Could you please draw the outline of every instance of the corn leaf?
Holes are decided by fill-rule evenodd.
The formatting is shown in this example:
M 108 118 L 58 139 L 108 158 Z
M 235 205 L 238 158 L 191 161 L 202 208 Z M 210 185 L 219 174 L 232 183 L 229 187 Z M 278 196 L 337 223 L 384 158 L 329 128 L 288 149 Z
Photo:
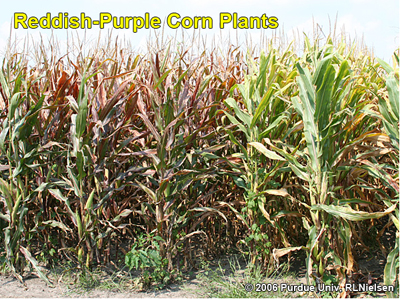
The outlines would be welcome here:
M 311 206 L 311 210 L 323 210 L 328 213 L 336 217 L 345 219 L 353 221 L 359 221 L 371 219 L 377 219 L 382 217 L 392 212 L 396 209 L 396 205 L 393 205 L 383 212 L 376 212 L 372 213 L 360 211 L 357 211 L 348 206 L 337 206 L 329 205 L 331 206 L 321 204 Z
M 249 145 L 250 145 L 257 149 L 260 153 L 264 154 L 267 158 L 274 160 L 286 161 L 285 159 L 274 152 L 269 150 L 262 144 L 258 142 L 250 142 Z

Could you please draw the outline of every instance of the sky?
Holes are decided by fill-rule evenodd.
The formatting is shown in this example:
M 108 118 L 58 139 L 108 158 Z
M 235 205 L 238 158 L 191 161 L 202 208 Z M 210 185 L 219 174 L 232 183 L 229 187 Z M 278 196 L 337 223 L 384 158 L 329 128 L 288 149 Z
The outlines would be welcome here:
M 212 17 L 213 21 L 213 29 L 184 29 L 185 33 L 199 35 L 210 39 L 228 35 L 237 36 L 242 40 L 251 37 L 253 42 L 259 40 L 261 33 L 268 38 L 274 35 L 284 36 L 289 40 L 304 33 L 312 38 L 315 24 L 322 30 L 320 36 L 333 35 L 333 28 L 336 23 L 336 37 L 343 31 L 349 40 L 363 41 L 366 46 L 374 51 L 374 55 L 389 62 L 394 51 L 399 48 L 399 10 L 399 0 L 383 0 L 378 3 L 376 0 L 338 0 L 334 1 L 322 0 L 317 1 L 311 0 L 231 0 L 227 1 L 215 0 L 150 0 L 146 1 L 126 0 L 89 0 L 47 1 L 39 0 L 31 1 L 25 0 L 11 1 L 0 0 L 2 8 L 0 12 L 0 58 L 4 52 L 10 36 L 10 29 L 13 22 L 15 13 L 25 13 L 27 18 L 34 17 L 39 19 L 49 13 L 54 17 L 61 13 L 68 13 L 69 17 L 78 16 L 83 12 L 94 20 L 99 20 L 99 13 L 109 13 L 114 17 L 144 17 L 145 13 L 149 13 L 151 17 L 159 17 L 163 23 L 171 13 L 179 13 L 181 18 L 186 17 L 194 18 L 195 16 Z M 260 17 L 264 14 L 269 18 L 275 16 L 278 20 L 279 27 L 275 29 L 233 29 L 231 23 L 227 24 L 224 30 L 219 29 L 219 19 L 220 13 L 236 13 L 240 17 Z M 34 41 L 42 37 L 45 42 L 52 35 L 62 43 L 66 41 L 67 35 L 67 29 L 23 29 L 21 25 L 19 29 L 12 29 L 12 37 L 20 41 L 28 36 Z M 161 33 L 163 29 L 140 29 L 135 33 L 130 29 L 112 29 L 113 36 L 123 37 L 133 45 L 139 48 L 145 45 L 150 34 Z M 111 23 L 100 29 L 96 26 L 86 30 L 86 35 L 95 38 L 100 34 L 104 37 L 112 27 Z M 178 29 L 171 29 L 167 25 L 164 29 L 164 36 L 174 36 Z M 76 29 L 69 29 L 68 34 L 78 34 L 82 35 L 84 30 Z

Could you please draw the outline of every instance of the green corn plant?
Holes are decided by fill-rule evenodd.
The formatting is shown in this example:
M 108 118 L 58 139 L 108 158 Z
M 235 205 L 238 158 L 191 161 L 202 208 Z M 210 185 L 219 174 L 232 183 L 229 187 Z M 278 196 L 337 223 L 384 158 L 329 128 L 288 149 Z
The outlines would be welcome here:
M 393 193 L 382 199 L 385 204 L 388 208 L 395 207 L 394 211 L 390 215 L 390 221 L 397 227 L 395 246 L 388 255 L 384 271 L 384 281 L 385 285 L 398 285 L 399 279 L 398 275 L 399 271 L 399 218 L 399 195 L 400 189 L 398 181 L 398 171 L 390 173 L 389 171 L 393 168 L 389 165 L 385 163 L 380 164 L 376 164 L 363 160 L 363 165 L 359 167 L 367 172 L 373 177 L 380 181 Z M 391 161 L 396 170 L 399 166 L 399 82 L 398 70 L 396 74 L 394 69 L 384 61 L 377 59 L 388 74 L 386 78 L 387 100 L 375 89 L 374 93 L 379 99 L 378 105 L 380 114 L 378 115 L 373 110 L 368 111 L 371 116 L 376 117 L 382 120 L 384 130 L 390 138 L 390 142 L 393 150 L 389 152 Z M 387 295 L 390 297 L 395 297 L 390 291 Z M 398 64 L 398 55 L 394 54 L 397 59 Z
M 364 118 L 361 109 L 367 105 L 368 101 L 360 102 L 360 94 L 356 86 L 351 83 L 352 74 L 349 62 L 336 52 L 332 52 L 332 46 L 328 44 L 323 51 L 314 50 L 310 53 L 312 74 L 307 67 L 297 63 L 299 95 L 291 98 L 292 104 L 301 119 L 303 130 L 303 141 L 306 146 L 302 151 L 299 146 L 290 153 L 283 149 L 276 147 L 268 139 L 267 141 L 276 151 L 286 158 L 291 169 L 297 177 L 307 183 L 309 206 L 311 221 L 303 220 L 304 226 L 310 236 L 307 245 L 307 267 L 308 279 L 313 276 L 324 281 L 329 278 L 329 269 L 336 269 L 341 285 L 345 284 L 345 272 L 350 273 L 354 264 L 351 241 L 352 231 L 347 220 L 356 221 L 382 217 L 393 212 L 393 206 L 383 212 L 371 213 L 355 211 L 349 204 L 363 202 L 357 199 L 346 199 L 346 195 L 341 195 L 335 183 L 348 173 L 349 168 L 345 166 L 348 162 L 343 160 L 344 155 L 351 154 L 355 157 L 355 149 L 357 144 L 367 140 L 366 135 L 373 140 L 384 138 L 383 134 L 375 134 L 368 132 L 352 141 L 350 136 L 359 133 L 348 122 L 348 116 L 355 120 Z M 371 120 L 359 128 L 365 131 L 371 128 Z M 286 253 L 292 250 L 298 250 L 299 246 L 290 249 L 286 249 Z M 329 246 L 336 249 L 330 251 Z
M 93 204 L 94 190 L 91 191 L 89 196 L 86 200 L 84 193 L 89 186 L 84 186 L 85 182 L 85 178 L 88 174 L 89 167 L 87 167 L 89 163 L 88 154 L 87 155 L 88 150 L 85 146 L 84 141 L 82 137 L 86 130 L 88 115 L 88 93 L 85 91 L 86 83 L 94 74 L 88 77 L 86 77 L 84 72 L 77 100 L 78 110 L 77 114 L 71 114 L 71 130 L 70 137 L 72 142 L 73 148 L 72 152 L 67 157 L 67 170 L 70 181 L 71 180 L 74 193 L 79 199 L 80 204 L 75 212 L 75 219 L 78 230 L 79 241 L 77 247 L 77 254 L 78 260 L 82 265 L 84 261 L 83 253 L 84 255 L 83 242 L 86 239 L 87 250 L 89 251 L 86 256 L 86 266 L 88 267 L 90 263 L 92 244 L 87 230 L 89 226 L 87 222 L 91 222 L 91 211 L 93 208 Z M 76 171 L 74 172 L 71 166 L 71 159 L 72 157 L 76 158 Z
M 399 77 L 395 77 L 394 73 L 390 73 L 386 82 L 389 95 L 389 100 L 390 106 L 386 106 L 386 102 L 381 98 L 379 104 L 380 110 L 384 118 L 384 127 L 388 134 L 392 142 L 393 147 L 397 150 L 397 158 L 399 154 L 399 132 L 398 128 L 399 120 Z M 393 285 L 397 282 L 397 290 L 399 283 L 399 275 L 398 277 L 399 269 L 399 233 L 400 229 L 399 224 L 400 217 L 399 216 L 399 193 L 400 191 L 399 184 L 394 182 L 395 176 L 393 179 L 385 173 L 381 176 L 385 179 L 381 180 L 392 188 L 395 194 L 397 193 L 397 198 L 393 198 L 389 204 L 385 202 L 388 206 L 392 205 L 397 206 L 393 214 L 390 214 L 391 220 L 395 225 L 397 229 L 396 236 L 396 241 L 395 248 L 388 254 L 384 272 L 384 283 L 387 285 Z M 394 158 L 396 162 L 395 166 L 399 167 L 398 159 Z M 395 295 L 389 292 L 388 296 L 392 297 Z M 397 183 L 398 181 L 398 171 L 397 173 Z
M 0 72 L 0 84 L 3 91 L 3 95 L 9 102 L 8 113 L 7 118 L 3 119 L 0 137 L 0 148 L 2 159 L 6 160 L 7 164 L 2 166 L 2 178 L 0 178 L 0 191 L 6 207 L 6 214 L 0 213 L 0 217 L 9 224 L 4 230 L 4 243 L 6 251 L 6 261 L 9 268 L 16 277 L 22 282 L 22 275 L 25 265 L 24 259 L 30 263 L 44 280 L 50 285 L 51 283 L 43 273 L 38 264 L 27 248 L 25 248 L 27 241 L 30 228 L 26 224 L 26 219 L 28 211 L 28 206 L 35 198 L 37 192 L 32 192 L 32 183 L 34 176 L 35 160 L 37 160 L 39 146 L 31 143 L 29 138 L 38 118 L 38 112 L 42 107 L 44 97 L 41 97 L 36 104 L 27 109 L 23 107 L 31 104 L 31 95 L 24 77 L 22 70 L 18 70 L 18 74 L 14 80 L 14 87 L 12 91 L 9 87 L 10 83 L 2 69 Z
M 239 188 L 243 188 L 246 205 L 240 213 L 233 209 L 240 219 L 242 219 L 249 230 L 249 234 L 246 240 L 251 246 L 250 254 L 253 264 L 258 259 L 262 260 L 264 266 L 269 271 L 271 266 L 270 253 L 273 241 L 273 247 L 279 246 L 279 242 L 271 239 L 267 233 L 268 226 L 272 226 L 277 231 L 281 241 L 288 246 L 288 242 L 284 230 L 273 218 L 271 214 L 274 208 L 269 200 L 270 196 L 284 196 L 288 195 L 285 191 L 276 189 L 280 184 L 278 178 L 279 171 L 285 162 L 283 157 L 267 148 L 263 143 L 263 139 L 267 136 L 280 137 L 278 133 L 289 116 L 286 112 L 286 104 L 276 96 L 280 86 L 273 83 L 278 76 L 284 76 L 285 70 L 278 69 L 277 54 L 272 50 L 267 56 L 260 54 L 259 70 L 251 71 L 245 78 L 244 84 L 234 86 L 241 92 L 238 101 L 231 97 L 223 102 L 232 112 L 223 111 L 232 126 L 220 128 L 226 132 L 232 144 L 240 150 L 231 156 L 235 158 L 240 158 L 241 163 L 235 165 L 225 158 L 235 172 L 231 175 L 235 183 Z M 250 69 L 255 68 L 254 63 L 250 61 Z M 278 202 L 277 211 L 283 210 Z

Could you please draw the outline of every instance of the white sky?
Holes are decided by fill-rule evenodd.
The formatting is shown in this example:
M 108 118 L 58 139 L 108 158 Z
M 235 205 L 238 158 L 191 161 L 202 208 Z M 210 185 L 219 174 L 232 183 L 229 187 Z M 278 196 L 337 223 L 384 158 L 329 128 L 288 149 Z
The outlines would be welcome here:
M 219 24 L 219 12 L 237 12 L 239 16 L 262 16 L 263 12 L 268 16 L 277 16 L 279 25 L 278 32 L 282 32 L 290 38 L 293 31 L 306 33 L 312 38 L 313 22 L 319 24 L 324 34 L 328 35 L 337 17 L 337 32 L 344 28 L 350 38 L 363 39 L 365 45 L 374 50 L 375 55 L 389 62 L 393 53 L 399 46 L 399 0 L 338 0 L 334 1 L 322 0 L 274 0 L 231 0 L 227 1 L 215 0 L 157 0 L 140 1 L 134 0 L 69 0 L 65 1 L 21 0 L 1 0 L 0 21 L 0 53 L 3 53 L 10 34 L 10 25 L 15 12 L 25 12 L 29 17 L 33 16 L 40 18 L 48 12 L 55 16 L 60 12 L 68 12 L 70 16 L 79 16 L 82 11 L 94 20 L 99 19 L 99 12 L 107 12 L 115 16 L 143 16 L 147 11 L 152 16 L 157 16 L 163 21 L 171 12 L 176 12 L 182 16 L 212 16 L 214 21 L 214 28 L 195 32 L 210 37 L 220 35 Z M 142 29 L 137 33 L 132 33 L 131 29 L 123 30 L 114 30 L 112 34 L 123 36 L 130 41 L 132 45 L 144 45 L 150 30 Z M 37 39 L 41 34 L 45 41 L 50 37 L 52 31 L 44 29 L 19 29 L 12 32 L 19 38 L 24 37 L 28 34 Z M 251 36 L 254 43 L 262 30 L 253 29 L 238 29 L 239 37 Z M 66 29 L 55 29 L 52 34 L 62 41 L 66 40 Z M 90 35 L 98 36 L 100 29 L 94 28 L 86 32 Z M 228 25 L 225 31 L 236 37 L 236 32 Z M 274 30 L 268 29 L 263 31 L 267 37 L 272 35 Z M 173 35 L 176 30 L 168 29 L 164 33 Z M 109 25 L 103 31 L 104 35 L 113 26 Z M 192 33 L 193 29 L 187 32 Z

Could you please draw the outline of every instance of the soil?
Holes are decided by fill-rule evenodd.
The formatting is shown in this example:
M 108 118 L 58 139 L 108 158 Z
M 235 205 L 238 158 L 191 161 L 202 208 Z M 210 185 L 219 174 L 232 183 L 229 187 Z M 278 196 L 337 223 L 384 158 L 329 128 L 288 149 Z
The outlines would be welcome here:
M 25 280 L 26 287 L 14 278 L 0 276 L 0 297 L 3 298 L 80 298 L 151 298 L 155 297 L 162 298 L 194 298 L 200 296 L 189 289 L 196 290 L 196 281 L 192 281 L 183 285 L 172 285 L 165 289 L 158 291 L 145 292 L 129 291 L 120 292 L 95 289 L 88 292 L 84 291 L 81 292 L 75 288 L 62 283 L 58 283 L 52 288 L 48 286 L 40 278 L 34 277 Z
M 208 269 L 198 270 L 185 277 L 181 283 L 173 284 L 169 285 L 161 290 L 141 291 L 137 291 L 137 287 L 133 287 L 133 279 L 130 280 L 126 279 L 112 287 L 104 285 L 104 281 L 110 281 L 110 276 L 113 271 L 104 271 L 103 274 L 96 274 L 96 286 L 87 289 L 83 289 L 82 282 L 78 285 L 73 278 L 76 273 L 69 271 L 69 276 L 52 273 L 48 275 L 55 287 L 48 287 L 45 282 L 33 274 L 24 277 L 25 285 L 21 284 L 18 280 L 11 276 L 0 275 L 0 298 L 154 298 L 203 298 L 212 297 L 213 294 L 209 292 L 213 279 L 209 280 L 203 280 L 208 276 L 216 273 L 217 267 L 222 267 L 224 274 L 218 272 L 219 278 L 223 281 L 228 281 L 234 277 L 245 277 L 246 262 L 240 260 L 233 274 L 230 261 L 226 257 L 209 264 Z M 273 278 L 264 279 L 260 282 L 275 283 L 279 285 L 284 282 L 291 285 L 307 284 L 305 276 L 305 268 L 303 263 L 291 263 L 290 272 L 285 271 L 285 275 L 280 275 Z M 360 268 L 365 268 L 363 272 L 372 274 L 373 282 L 381 284 L 383 265 L 383 259 L 370 259 L 365 258 L 360 260 Z M 284 297 L 300 297 L 307 296 L 307 294 L 297 292 L 289 295 L 284 293 Z M 361 298 L 366 297 L 373 297 L 373 294 L 362 293 L 350 295 Z M 385 293 L 377 293 L 374 297 L 384 297 Z M 298 257 L 293 261 L 305 260 Z M 268 293 L 262 295 L 268 298 Z M 273 297 L 280 296 L 272 293 Z M 245 280 L 240 280 L 242 284 Z
M 51 273 L 47 275 L 53 283 L 55 287 L 50 287 L 42 280 L 33 274 L 24 277 L 25 285 L 21 284 L 18 280 L 11 276 L 0 275 L 0 298 L 103 298 L 205 298 L 210 297 L 210 288 L 204 287 L 208 282 L 198 276 L 204 275 L 207 276 L 217 273 L 221 275 L 217 270 L 220 266 L 224 270 L 223 280 L 227 281 L 233 277 L 245 277 L 246 262 L 242 259 L 236 265 L 234 273 L 231 266 L 232 257 L 228 258 L 226 257 L 209 263 L 209 269 L 198 270 L 185 277 L 181 283 L 171 284 L 160 290 L 156 290 L 138 291 L 127 286 L 128 280 L 120 284 L 120 289 L 116 290 L 104 289 L 104 286 L 97 287 L 86 290 L 74 283 L 70 275 L 67 279 L 59 274 Z M 283 279 L 278 278 L 272 279 L 268 279 L 268 282 L 280 283 L 284 282 L 292 284 L 306 284 L 306 280 L 303 274 L 305 273 L 304 269 L 299 270 L 297 265 L 294 264 L 292 271 L 297 278 L 292 277 Z M 110 279 L 110 269 L 107 269 L 107 274 L 102 278 Z

